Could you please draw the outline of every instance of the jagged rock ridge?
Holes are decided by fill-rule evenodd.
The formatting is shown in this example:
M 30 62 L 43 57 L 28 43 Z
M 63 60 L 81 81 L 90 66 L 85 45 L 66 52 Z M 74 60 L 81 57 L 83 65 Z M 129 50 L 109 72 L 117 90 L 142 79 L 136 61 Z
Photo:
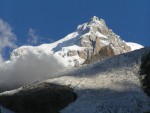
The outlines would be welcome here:
M 131 51 L 131 48 L 128 46 L 126 44 L 123 40 L 110 29 L 109 30 L 104 20 L 102 19 L 100 19 L 97 17 L 95 15 L 89 23 L 82 24 L 84 25 L 79 25 L 77 29 L 78 31 L 83 33 L 83 34 L 80 38 L 78 42 L 81 47 L 85 47 L 88 48 L 87 51 L 83 51 L 79 52 L 79 56 L 83 58 L 82 56 L 83 54 L 86 61 L 90 61 L 94 59 L 94 60 L 105 59 L 107 57 L 108 57 L 124 53 Z M 94 58 L 97 57 L 96 59 Z M 80 55 L 81 53 L 82 55 Z

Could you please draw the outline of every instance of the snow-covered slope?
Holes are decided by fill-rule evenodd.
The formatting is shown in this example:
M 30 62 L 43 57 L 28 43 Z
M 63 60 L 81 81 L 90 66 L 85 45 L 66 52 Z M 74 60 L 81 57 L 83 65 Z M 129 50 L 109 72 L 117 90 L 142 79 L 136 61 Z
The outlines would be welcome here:
M 51 83 L 63 85 L 66 85 L 74 89 L 78 96 L 77 95 L 77 100 L 60 112 L 63 113 L 140 113 L 149 112 L 150 110 L 150 99 L 141 87 L 141 85 L 140 78 L 144 78 L 145 76 L 139 74 L 140 68 L 144 58 L 150 55 L 150 48 L 143 48 L 145 49 L 140 49 L 132 52 L 119 55 L 113 57 L 108 59 L 96 62 L 92 64 L 89 64 L 85 66 L 76 68 L 72 70 L 66 70 L 59 73 L 58 72 L 57 78 L 55 78 L 44 81 L 44 83 Z M 12 95 L 16 93 L 16 92 L 20 92 L 21 88 L 19 89 L 2 93 L 0 95 Z
M 125 43 L 132 48 L 131 49 L 132 51 L 143 48 L 145 46 L 139 45 L 141 44 L 130 42 Z
M 141 86 L 139 78 L 140 78 L 139 72 L 141 64 L 141 58 L 149 53 L 150 53 L 150 48 L 145 48 L 147 49 L 143 49 L 129 53 L 124 54 L 116 56 L 112 58 L 94 63 L 95 64 L 88 65 L 82 68 L 76 69 L 73 71 L 68 72 L 68 71 L 61 75 L 63 76 L 58 78 L 47 80 L 46 82 L 56 83 L 66 85 L 73 87 L 78 95 L 78 99 L 68 107 L 61 112 L 62 113 L 116 113 L 142 113 L 150 111 L 150 104 L 149 106 L 150 99 L 144 92 Z

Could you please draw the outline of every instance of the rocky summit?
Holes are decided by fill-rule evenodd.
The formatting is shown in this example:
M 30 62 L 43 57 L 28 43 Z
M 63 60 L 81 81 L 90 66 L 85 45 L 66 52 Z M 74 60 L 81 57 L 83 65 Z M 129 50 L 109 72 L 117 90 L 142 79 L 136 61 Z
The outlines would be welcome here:
M 126 43 L 126 42 L 121 39 L 120 36 L 116 35 L 112 30 L 108 28 L 104 20 L 102 19 L 97 18 L 99 17 L 94 16 L 89 23 L 86 23 L 82 25 L 79 25 L 77 29 L 78 32 L 82 33 L 82 34 L 77 42 L 79 46 L 87 48 L 83 51 L 78 51 L 81 58 L 85 59 L 86 62 L 95 61 L 95 60 L 104 59 L 108 57 L 109 57 L 123 53 L 125 53 L 131 51 L 131 49 Z

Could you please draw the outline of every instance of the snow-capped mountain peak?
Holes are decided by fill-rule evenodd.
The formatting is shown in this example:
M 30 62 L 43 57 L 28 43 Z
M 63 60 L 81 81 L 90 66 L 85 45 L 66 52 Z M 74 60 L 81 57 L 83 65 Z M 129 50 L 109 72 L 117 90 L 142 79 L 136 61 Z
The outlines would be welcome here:
M 13 51 L 11 55 L 11 59 L 14 59 L 24 56 L 30 52 L 35 54 L 42 53 L 50 55 L 50 54 L 54 56 L 55 58 L 60 60 L 63 65 L 65 65 L 65 67 L 71 66 L 78 66 L 86 62 L 92 62 L 96 60 L 102 59 L 115 55 L 131 51 L 131 48 L 128 46 L 126 44 L 123 40 L 110 29 L 107 26 L 104 20 L 99 18 L 95 16 L 90 20 L 92 21 L 79 25 L 78 24 L 77 30 L 74 32 L 69 34 L 65 37 L 51 44 L 45 44 L 35 47 L 28 46 L 22 47 L 19 48 Z
M 100 29 L 100 28 L 105 27 L 106 27 L 105 21 L 102 19 L 97 18 L 99 17 L 93 16 L 95 17 L 91 18 L 91 21 L 80 25 L 78 25 L 77 30 L 79 32 L 85 34 L 83 33 L 94 32 L 96 29 L 96 27 Z
M 6 61 L 1 67 L 7 67 L 11 68 L 8 70 L 14 70 L 12 71 L 4 71 L 5 75 L 7 74 L 6 79 L 13 74 L 17 78 L 19 79 L 18 75 L 25 75 L 22 73 L 26 73 L 29 77 L 31 82 L 35 81 L 33 76 L 37 76 L 40 75 L 39 78 L 42 77 L 42 78 L 50 74 L 56 73 L 56 72 L 65 68 L 66 67 L 75 67 L 90 63 L 99 60 L 105 59 L 112 56 L 124 53 L 131 51 L 131 47 L 127 45 L 128 44 L 119 37 L 121 36 L 116 35 L 112 30 L 108 28 L 104 20 L 94 16 L 89 22 L 79 25 L 75 31 L 69 34 L 65 37 L 53 43 L 49 44 L 44 44 L 37 46 L 23 46 L 16 49 L 12 52 L 10 57 L 10 61 Z M 23 78 L 19 78 L 24 81 L 27 77 Z M 30 72 L 26 71 L 24 70 L 31 70 Z

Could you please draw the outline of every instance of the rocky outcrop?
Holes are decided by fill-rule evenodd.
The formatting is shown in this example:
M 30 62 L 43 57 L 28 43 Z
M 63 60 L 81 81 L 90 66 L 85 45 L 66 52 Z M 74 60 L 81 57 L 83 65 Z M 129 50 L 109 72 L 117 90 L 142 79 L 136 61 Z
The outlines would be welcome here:
M 67 56 L 76 56 L 77 55 L 77 51 L 73 50 L 72 51 L 68 51 L 67 54 Z
M 87 59 L 87 52 L 82 50 L 83 51 L 78 51 L 78 53 L 79 57 L 83 59 Z
M 4 92 L 6 93 L 0 94 L 0 105 L 13 111 L 17 113 L 59 113 L 59 111 L 65 107 L 70 103 L 75 101 L 77 97 L 76 93 L 74 93 L 72 89 L 67 86 L 63 86 L 55 84 L 47 83 L 43 82 L 43 83 L 23 87 L 22 89 L 18 89 L 18 91 L 12 91 L 15 93 Z

